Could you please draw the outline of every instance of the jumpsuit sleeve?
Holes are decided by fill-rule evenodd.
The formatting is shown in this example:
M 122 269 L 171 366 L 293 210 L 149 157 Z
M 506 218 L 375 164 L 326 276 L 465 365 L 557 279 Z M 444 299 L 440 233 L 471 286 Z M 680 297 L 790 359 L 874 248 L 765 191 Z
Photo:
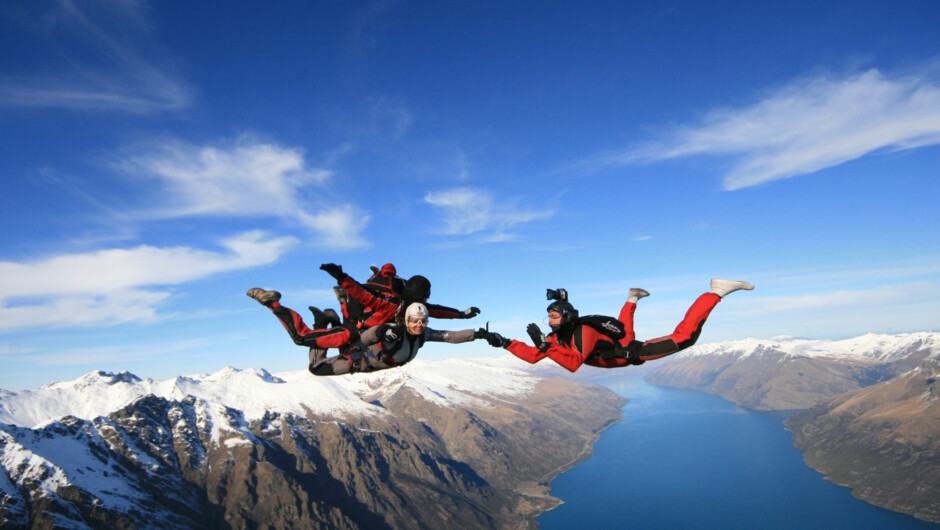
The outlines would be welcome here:
M 517 340 L 513 340 L 505 349 L 517 357 L 531 364 L 533 364 L 547 357 L 547 353 L 540 352 L 537 348 Z
M 566 369 L 571 372 L 575 372 L 584 362 L 584 355 L 574 347 L 560 344 L 553 342 L 546 353 L 547 356 Z
M 381 341 L 378 335 L 379 330 L 383 326 L 373 326 L 363 330 L 360 334 L 360 341 L 367 346 L 371 346 Z
M 429 333 L 427 341 L 452 343 L 453 344 L 474 341 L 474 329 L 468 329 L 455 331 L 437 330 L 429 329 Z
M 463 312 L 457 309 L 435 304 L 431 304 L 425 303 L 430 317 L 441 319 L 457 319 L 464 318 Z

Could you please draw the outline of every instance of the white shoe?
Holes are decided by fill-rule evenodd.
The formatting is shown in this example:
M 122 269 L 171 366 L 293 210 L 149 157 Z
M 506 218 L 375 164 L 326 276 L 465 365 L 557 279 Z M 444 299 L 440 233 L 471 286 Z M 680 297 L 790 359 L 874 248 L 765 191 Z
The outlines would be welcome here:
M 740 290 L 753 290 L 754 286 L 749 283 L 741 281 L 737 281 L 718 279 L 712 279 L 710 284 L 712 293 L 716 294 L 722 298 L 733 292 Z
M 630 288 L 628 301 L 633 303 L 637 303 L 639 299 L 649 296 L 650 294 L 649 292 L 643 289 L 639 288 Z

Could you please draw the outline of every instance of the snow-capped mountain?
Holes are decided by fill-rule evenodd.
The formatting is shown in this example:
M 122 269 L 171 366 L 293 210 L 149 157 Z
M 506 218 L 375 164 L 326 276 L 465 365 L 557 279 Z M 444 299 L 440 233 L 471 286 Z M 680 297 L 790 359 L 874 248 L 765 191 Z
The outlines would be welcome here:
M 940 334 L 933 331 L 893 335 L 869 334 L 845 340 L 814 340 L 783 337 L 766 340 L 749 339 L 694 346 L 653 367 L 646 379 L 657 384 L 703 390 L 753 409 L 789 410 L 809 408 L 821 400 L 852 390 L 887 380 L 915 368 L 928 359 L 936 359 L 940 354 Z
M 474 360 L 416 361 L 401 369 L 345 377 L 319 378 L 304 372 L 272 374 L 260 369 L 242 370 L 227 368 L 213 374 L 183 376 L 163 381 L 143 380 L 131 374 L 94 372 L 70 382 L 54 383 L 32 391 L 0 391 L 0 525 L 19 527 L 157 527 L 190 528 L 269 525 L 313 528 L 402 527 L 516 527 L 558 502 L 547 495 L 547 481 L 587 452 L 599 432 L 620 418 L 621 397 L 600 387 L 559 380 L 545 380 L 524 371 L 512 357 Z M 536 454 L 529 450 L 534 432 L 553 441 Z
M 472 403 L 478 400 L 475 394 L 490 396 L 521 396 L 532 390 L 537 380 L 509 358 L 472 360 L 454 359 L 433 363 L 421 361 L 409 364 L 406 370 L 391 370 L 347 377 L 313 377 L 305 370 L 273 375 L 262 369 L 239 370 L 229 366 L 213 374 L 182 376 L 163 381 L 143 380 L 128 372 L 118 373 L 92 372 L 72 381 L 51 383 L 33 391 L 0 391 L 0 423 L 37 428 L 47 421 L 69 416 L 90 420 L 117 410 L 141 397 L 151 395 L 169 400 L 179 400 L 191 396 L 201 401 L 209 411 L 234 407 L 243 413 L 247 421 L 259 420 L 272 410 L 283 414 L 312 415 L 337 418 L 388 413 L 385 409 L 372 402 L 381 394 L 392 393 L 405 386 L 433 402 L 452 405 Z
M 676 357 L 687 358 L 700 356 L 731 355 L 741 359 L 767 352 L 775 352 L 781 354 L 786 358 L 795 358 L 799 357 L 843 359 L 849 361 L 870 361 L 876 363 L 889 363 L 905 359 L 915 352 L 926 352 L 928 356 L 937 356 L 940 351 L 940 333 L 932 332 L 920 332 L 894 335 L 878 334 L 869 334 L 842 340 L 818 340 L 789 337 L 776 337 L 768 340 L 748 339 L 700 345 L 687 349 Z

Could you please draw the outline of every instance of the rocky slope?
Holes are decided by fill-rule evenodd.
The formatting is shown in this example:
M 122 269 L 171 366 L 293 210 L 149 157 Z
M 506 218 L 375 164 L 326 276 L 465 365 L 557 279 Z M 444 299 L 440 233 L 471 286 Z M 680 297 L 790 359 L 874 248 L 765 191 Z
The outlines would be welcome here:
M 264 371 L 227 369 L 218 373 L 163 381 L 142 380 L 130 374 L 92 373 L 72 382 L 49 385 L 36 391 L 0 393 L 0 524 L 16 527 L 205 528 L 223 527 L 368 528 L 518 528 L 559 501 L 548 496 L 547 481 L 588 455 L 598 433 L 619 419 L 623 398 L 596 385 L 532 376 L 507 359 L 415 362 L 402 369 L 342 378 L 316 378 L 302 371 L 273 375 Z
M 795 445 L 803 451 L 806 463 L 829 477 L 833 482 L 852 488 L 853 495 L 868 502 L 935 522 L 940 522 L 940 386 L 937 382 L 940 371 L 940 360 L 931 360 L 918 368 L 889 381 L 828 399 L 788 419 L 786 423 L 793 432 Z
M 924 332 L 896 335 L 870 335 L 838 341 L 783 338 L 772 340 L 750 339 L 695 346 L 670 358 L 658 361 L 646 379 L 655 384 L 702 390 L 755 410 L 798 410 L 808 408 L 822 400 L 893 378 L 918 366 L 926 359 L 940 356 L 940 333 Z

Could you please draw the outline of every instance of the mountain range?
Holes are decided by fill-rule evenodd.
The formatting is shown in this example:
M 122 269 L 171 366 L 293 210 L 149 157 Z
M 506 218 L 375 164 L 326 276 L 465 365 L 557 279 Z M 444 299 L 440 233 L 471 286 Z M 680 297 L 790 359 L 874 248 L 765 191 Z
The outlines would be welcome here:
M 657 363 L 647 376 L 647 381 L 656 384 L 700 390 L 718 395 L 739 405 L 756 410 L 802 410 L 813 406 L 823 399 L 892 379 L 919 366 L 926 360 L 940 357 L 940 333 L 921 332 L 895 335 L 869 334 L 845 340 L 815 340 L 783 337 L 767 340 L 750 339 L 698 345 Z
M 751 409 L 793 411 L 786 423 L 807 464 L 838 484 L 852 488 L 853 495 L 870 503 L 940 523 L 940 392 L 936 382 L 940 366 L 940 332 L 922 332 L 896 335 L 869 335 L 838 341 L 801 339 L 782 337 L 770 340 L 745 340 L 695 346 L 652 368 L 645 379 L 655 384 L 704 390 Z
M 325 528 L 516 528 L 531 525 L 533 517 L 560 503 L 549 496 L 548 481 L 588 455 L 600 432 L 621 418 L 622 397 L 600 386 L 555 378 L 543 378 L 521 369 L 513 357 L 495 359 L 428 361 L 416 360 L 404 368 L 348 377 L 318 378 L 303 371 L 273 374 L 260 369 L 238 370 L 230 367 L 214 373 L 156 381 L 122 373 L 93 372 L 70 382 L 53 383 L 31 391 L 0 391 L 0 526 L 39 528 L 243 528 L 266 527 Z

